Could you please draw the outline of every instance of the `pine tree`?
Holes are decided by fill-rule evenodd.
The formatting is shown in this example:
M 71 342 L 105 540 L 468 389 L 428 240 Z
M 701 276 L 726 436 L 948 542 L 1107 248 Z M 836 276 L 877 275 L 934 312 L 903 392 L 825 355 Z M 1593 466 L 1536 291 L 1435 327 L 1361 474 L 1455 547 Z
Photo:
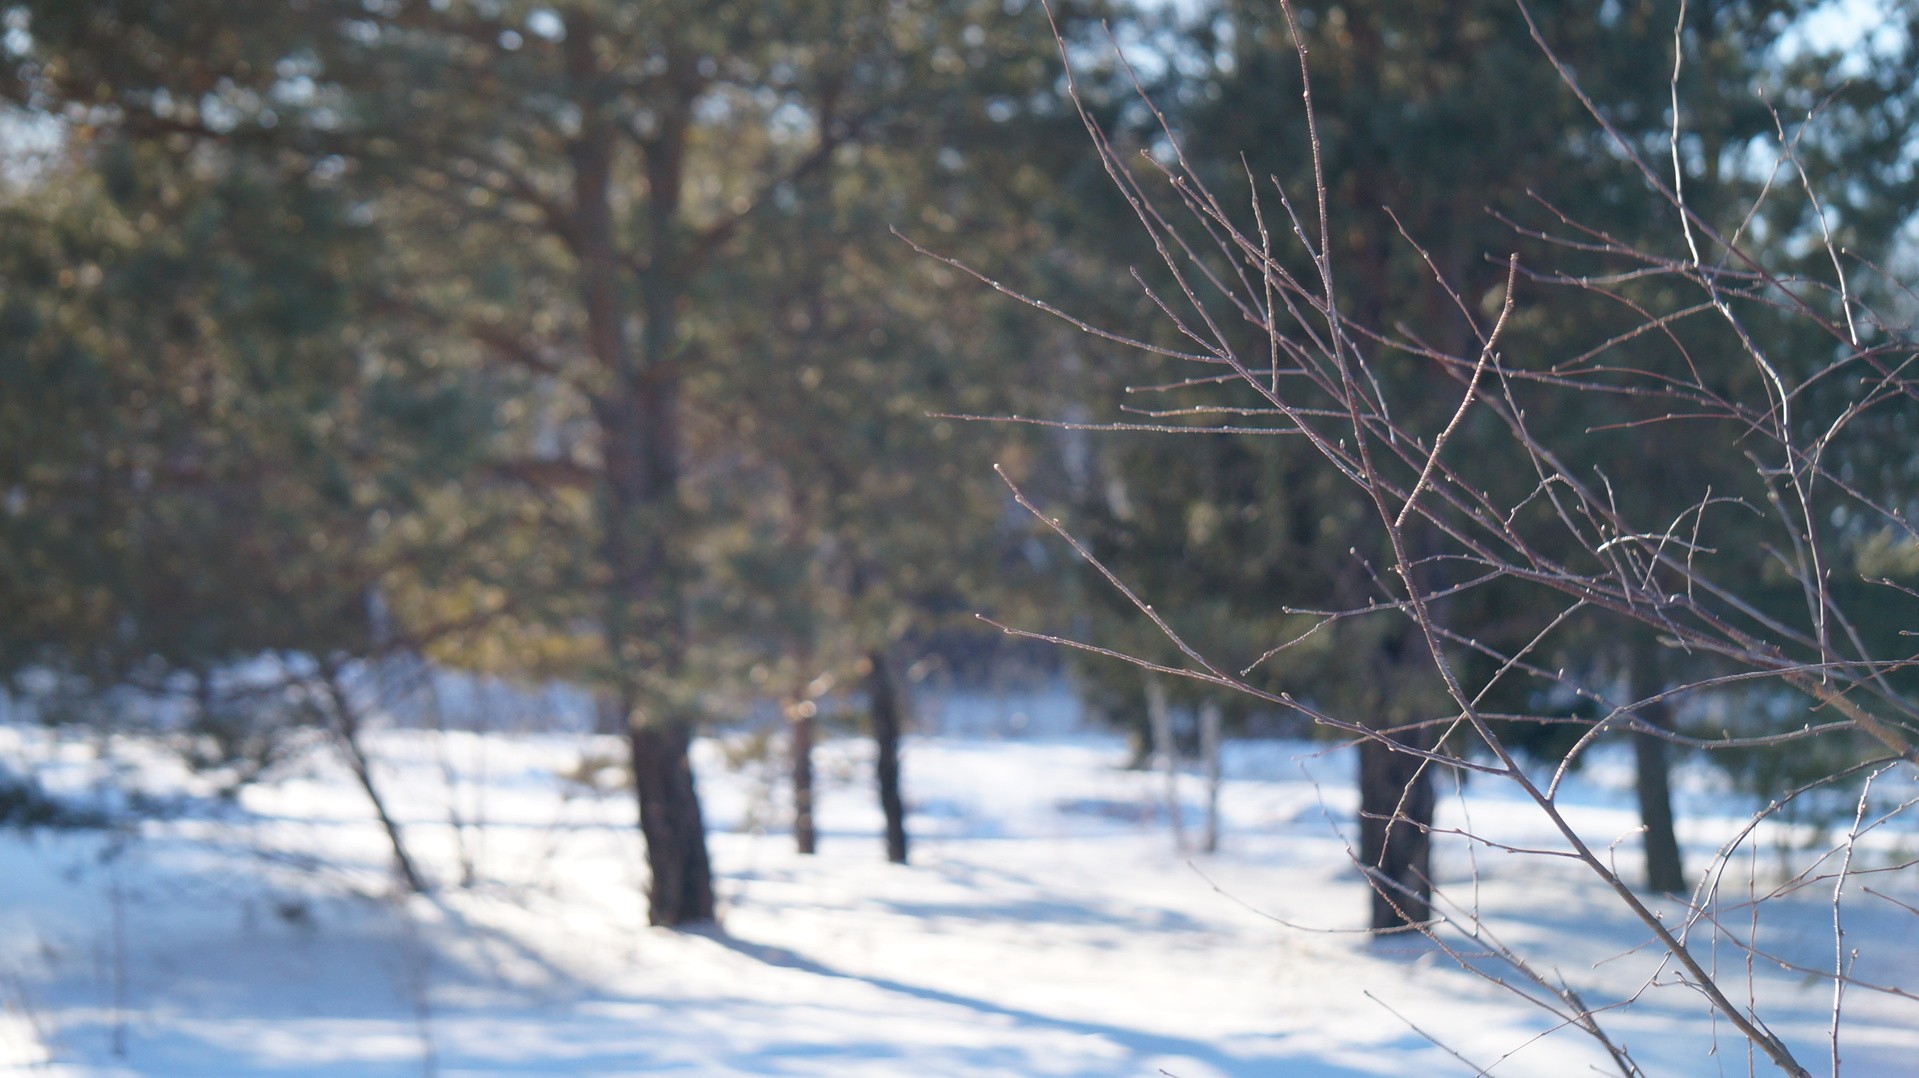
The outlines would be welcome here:
M 206 147 L 244 148 L 338 183 L 402 268 L 355 299 L 387 329 L 432 340 L 440 361 L 511 388 L 509 429 L 487 440 L 487 474 L 531 494 L 554 541 L 545 552 L 501 540 L 541 564 L 504 574 L 542 590 L 514 604 L 531 629 L 555 642 L 584 617 L 594 626 L 591 648 L 549 648 L 600 689 L 604 714 L 627 738 L 650 868 L 649 917 L 659 925 L 711 921 L 714 891 L 688 749 L 706 707 L 697 623 L 709 492 L 689 488 L 691 469 L 724 484 L 734 477 L 713 423 L 742 385 L 775 384 L 794 355 L 737 352 L 776 304 L 764 276 L 769 244 L 792 238 L 768 226 L 805 210 L 824 180 L 926 124 L 992 137 L 991 111 L 1019 107 L 1047 77 L 1045 40 L 1006 30 L 1002 4 L 929 1 L 897 5 L 585 0 L 555 4 L 325 0 L 261 10 L 234 0 L 179 0 L 165 5 L 25 3 L 24 44 L 8 71 L 17 102 L 190 155 Z

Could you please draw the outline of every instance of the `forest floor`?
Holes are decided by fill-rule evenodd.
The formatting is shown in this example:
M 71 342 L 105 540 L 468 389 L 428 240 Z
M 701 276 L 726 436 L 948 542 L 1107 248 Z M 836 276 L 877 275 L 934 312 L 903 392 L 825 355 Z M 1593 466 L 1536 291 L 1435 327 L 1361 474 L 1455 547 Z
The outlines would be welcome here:
M 1229 745 L 1220 853 L 1178 854 L 1158 806 L 1161 777 L 1124 769 L 1124 746 L 1114 738 L 912 738 L 906 752 L 914 863 L 883 864 L 864 744 L 844 739 L 822 747 L 821 854 L 798 857 L 783 826 L 777 763 L 727 764 L 739 747 L 701 741 L 697 756 L 723 906 L 723 928 L 688 934 L 645 927 L 640 850 L 627 795 L 592 782 L 577 736 L 389 732 L 376 739 L 382 781 L 438 891 L 431 897 L 394 898 L 383 837 L 346 772 L 320 755 L 223 808 L 162 756 L 127 742 L 110 751 L 0 727 L 0 758 L 33 765 L 58 789 L 98 783 L 105 767 L 158 793 L 159 817 L 120 831 L 0 832 L 0 1073 L 63 1075 L 458 1075 L 1176 1076 L 1577 1075 L 1608 1061 L 1590 1040 L 1505 986 L 1516 971 L 1468 943 L 1472 973 L 1419 939 L 1370 940 L 1359 932 L 1367 899 L 1348 858 L 1351 753 L 1293 741 Z M 1502 854 L 1441 834 L 1438 866 L 1451 907 L 1476 910 L 1504 943 L 1573 985 L 1593 1007 L 1637 996 L 1605 1024 L 1650 1076 L 1741 1075 L 1754 1066 L 1742 1041 L 1645 946 L 1648 935 L 1573 861 Z M 1733 930 L 1816 970 L 1833 964 L 1831 883 L 1779 898 L 1753 926 L 1743 901 L 1782 879 L 1797 834 L 1780 828 L 1723 881 L 1720 912 Z M 1814 975 L 1757 965 L 1726 939 L 1700 949 L 1741 1002 L 1750 1001 L 1820 1074 L 1830 1069 L 1832 986 Z M 1893 982 L 1919 966 L 1918 887 L 1904 873 L 1851 887 L 1844 918 L 1858 979 Z M 1848 1075 L 1909 1075 L 1919 1054 L 1919 1004 L 1858 989 L 1846 994 L 1840 1050 Z M 1639 854 L 1624 769 L 1601 760 L 1570 783 L 1563 798 L 1580 831 L 1635 873 Z M 1478 780 L 1442 796 L 1440 826 L 1473 828 L 1514 844 L 1551 844 L 1540 814 L 1506 789 Z M 1681 803 L 1691 868 L 1730 832 L 1744 802 L 1689 773 Z M 1862 846 L 1855 869 L 1908 857 L 1909 834 Z M 1196 832 L 1202 790 L 1185 776 L 1186 826 Z M 1677 899 L 1661 907 L 1670 924 L 1685 915 Z

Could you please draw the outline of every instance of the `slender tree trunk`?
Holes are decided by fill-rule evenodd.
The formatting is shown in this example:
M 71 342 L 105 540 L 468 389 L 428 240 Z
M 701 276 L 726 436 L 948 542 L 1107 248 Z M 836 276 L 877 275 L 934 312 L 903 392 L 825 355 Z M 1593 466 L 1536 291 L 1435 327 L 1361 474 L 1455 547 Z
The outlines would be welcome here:
M 461 780 L 448 752 L 449 731 L 443 698 L 430 668 L 426 668 L 426 660 L 422 656 L 418 660 L 423 670 L 428 719 L 434 734 L 436 753 L 447 795 L 447 815 L 460 867 L 460 888 L 471 889 L 477 884 L 477 857 L 467 837 L 468 824 L 460 808 Z M 475 696 L 482 701 L 485 697 L 483 687 Z
M 787 701 L 785 709 L 790 741 L 790 771 L 793 794 L 793 831 L 797 852 L 804 855 L 816 854 L 817 836 L 814 813 L 814 777 L 813 754 L 816 738 L 816 706 L 812 701 L 797 695 Z
M 1430 769 L 1419 756 L 1396 750 L 1394 745 L 1420 750 L 1430 749 L 1431 733 L 1425 728 L 1401 728 L 1384 729 L 1378 738 L 1368 737 L 1359 746 L 1360 786 L 1360 859 L 1373 890 L 1370 926 L 1376 933 L 1428 922 L 1432 892 L 1430 860 L 1431 845 L 1430 826 L 1436 801 Z
M 213 674 L 210 670 L 199 668 L 192 672 L 195 700 L 198 716 L 208 729 L 217 729 L 215 714 L 219 702 Z
M 396 871 L 409 891 L 426 895 L 431 890 L 409 853 L 400 825 L 391 813 L 371 772 L 371 764 L 361 739 L 362 725 L 360 715 L 348 694 L 337 670 L 330 667 L 322 671 L 322 683 L 327 691 L 335 721 L 333 731 L 339 751 L 367 797 L 388 840 Z
M 1218 703 L 1210 698 L 1201 703 L 1199 714 L 1199 731 L 1201 752 L 1205 770 L 1206 792 L 1206 812 L 1201 850 L 1209 854 L 1217 852 L 1220 834 L 1219 797 L 1221 782 L 1221 763 L 1220 759 L 1222 716 Z
M 1148 674 L 1146 680 L 1146 698 L 1150 730 L 1155 754 L 1159 759 L 1165 781 L 1165 802 L 1176 851 L 1184 855 L 1187 849 L 1178 784 L 1178 751 L 1173 736 L 1171 718 L 1163 682 L 1157 675 Z
M 1632 738 L 1635 758 L 1636 792 L 1642 822 L 1648 889 L 1657 892 L 1671 894 L 1684 893 L 1687 887 L 1681 852 L 1676 836 L 1670 777 L 1670 745 L 1652 732 L 1634 731 Z M 1672 730 L 1671 707 L 1662 702 L 1641 707 L 1636 714 L 1640 720 L 1661 730 Z
M 901 791 L 900 762 L 900 745 L 903 722 L 901 693 L 885 648 L 874 648 L 869 654 L 868 692 L 871 711 L 872 733 L 876 749 L 876 781 L 879 801 L 884 815 L 886 855 L 889 862 L 904 865 L 908 859 L 908 840 L 905 824 L 905 809 Z

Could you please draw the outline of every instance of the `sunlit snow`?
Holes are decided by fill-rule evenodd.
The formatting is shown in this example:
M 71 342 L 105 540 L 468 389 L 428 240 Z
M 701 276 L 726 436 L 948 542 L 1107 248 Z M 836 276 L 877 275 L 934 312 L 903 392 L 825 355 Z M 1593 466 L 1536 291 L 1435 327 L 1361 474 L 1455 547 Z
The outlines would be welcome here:
M 570 781 L 585 744 L 577 736 L 394 732 L 376 739 L 382 778 L 441 891 L 433 898 L 393 899 L 382 837 L 345 773 L 318 756 L 302 772 L 248 791 L 231 812 L 199 799 L 133 833 L 74 832 L 0 836 L 0 1071 L 55 1075 L 658 1075 L 1358 1076 L 1467 1074 L 1570 1076 L 1606 1061 L 1591 1042 L 1488 978 L 1515 980 L 1506 963 L 1466 944 L 1479 977 L 1417 940 L 1371 942 L 1358 933 L 1364 900 L 1341 838 L 1353 806 L 1349 754 L 1306 742 L 1235 743 L 1229 753 L 1222 853 L 1177 855 L 1155 808 L 1159 777 L 1123 769 L 1124 745 L 1111 737 L 920 736 L 906 748 L 915 863 L 884 865 L 862 743 L 833 741 L 822 752 L 822 855 L 800 858 L 782 830 L 778 767 L 729 770 L 715 742 L 696 746 L 725 913 L 722 931 L 686 934 L 644 927 L 640 850 L 627 795 Z M 1593 1006 L 1645 992 L 1604 1021 L 1651 1075 L 1748 1074 L 1747 1050 L 1644 945 L 1646 936 L 1576 864 L 1502 854 L 1442 835 L 1438 862 L 1453 906 L 1479 909 L 1502 942 L 1573 984 Z M 1905 1076 L 1919 1052 L 1913 1004 L 1857 990 L 1845 997 L 1844 1074 Z M 1827 1060 L 1830 984 L 1762 966 L 1750 984 L 1761 1011 L 1807 1060 Z M 1846 911 L 1861 980 L 1894 979 L 1919 965 L 1911 912 L 1854 892 Z M 1624 775 L 1600 764 L 1568 790 L 1569 811 L 1587 836 L 1636 872 L 1637 844 Z M 1477 829 L 1513 843 L 1551 843 L 1535 808 L 1480 779 L 1441 800 L 1440 827 Z M 1779 900 L 1756 930 L 1763 943 L 1818 968 L 1832 962 L 1830 886 Z M 0 751 L 75 785 L 99 772 L 93 751 L 8 727 Z M 1696 774 L 1681 805 L 1694 866 L 1743 808 Z M 192 789 L 161 756 L 124 743 L 111 754 L 153 789 Z M 1749 990 L 1743 954 L 1727 945 L 1701 948 L 1742 1001 Z M 478 883 L 462 890 L 448 804 L 457 804 Z M 1738 863 L 1764 889 L 1783 869 L 1767 838 L 1757 859 Z M 1911 882 L 1871 885 L 1918 906 Z M 1186 819 L 1199 817 L 1201 789 L 1188 775 Z M 1744 900 L 1747 877 L 1732 877 L 1724 901 Z M 1898 857 L 1897 838 L 1860 857 Z

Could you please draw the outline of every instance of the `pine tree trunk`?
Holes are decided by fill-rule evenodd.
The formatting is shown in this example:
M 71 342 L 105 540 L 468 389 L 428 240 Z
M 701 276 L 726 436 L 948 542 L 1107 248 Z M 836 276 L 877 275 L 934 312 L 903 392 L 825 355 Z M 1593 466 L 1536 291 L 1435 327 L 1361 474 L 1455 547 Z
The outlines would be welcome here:
M 1681 852 L 1676 836 L 1670 777 L 1670 747 L 1666 741 L 1651 732 L 1635 731 L 1632 736 L 1636 769 L 1636 791 L 1643 829 L 1648 888 L 1654 892 L 1676 894 L 1685 892 L 1687 887 Z M 1640 720 L 1661 730 L 1671 730 L 1672 724 L 1669 705 L 1658 703 L 1640 708 L 1637 713 Z
M 813 754 L 816 738 L 816 705 L 801 696 L 788 700 L 785 710 L 789 729 L 790 772 L 793 796 L 793 831 L 797 852 L 803 855 L 816 854 L 817 836 L 814 814 L 814 777 Z
M 638 210 L 645 217 L 652 244 L 641 271 L 617 244 L 626 231 L 616 219 L 614 156 L 622 138 L 608 110 L 611 84 L 592 20 L 584 18 L 570 28 L 562 47 L 567 75 L 581 113 L 581 129 L 566 144 L 571 171 L 570 244 L 578 264 L 585 339 L 603 384 L 592 400 L 603 460 L 597 506 L 603 531 L 601 557 L 607 580 L 602 631 L 620 717 L 628 743 L 649 868 L 649 922 L 659 926 L 710 923 L 716 914 L 704 830 L 689 754 L 694 717 L 674 696 L 685 667 L 686 629 L 676 552 L 683 535 L 678 492 L 681 453 L 678 307 L 686 290 L 678 238 L 682 234 L 681 198 L 694 99 L 689 96 L 660 116 L 657 135 L 639 148 L 648 191 Z M 696 81 L 685 56 L 670 54 L 665 78 L 678 86 Z
M 1431 733 L 1424 728 L 1390 728 L 1360 743 L 1360 858 L 1373 890 L 1370 927 L 1377 933 L 1428 922 L 1432 892 L 1430 853 L 1435 794 L 1431 774 L 1422 757 L 1394 749 L 1393 744 L 1419 750 L 1430 749 Z
M 683 723 L 630 726 L 628 739 L 651 880 L 649 887 L 649 923 L 660 926 L 678 926 L 710 922 L 715 919 L 715 904 L 703 822 L 690 761 L 691 727 Z
M 901 696 L 885 648 L 875 648 L 869 654 L 868 692 L 871 710 L 872 734 L 876 748 L 876 784 L 885 822 L 885 840 L 887 861 L 904 865 L 908 858 L 908 840 L 905 825 L 905 810 L 901 790 L 900 765 L 900 743 L 903 724 Z

